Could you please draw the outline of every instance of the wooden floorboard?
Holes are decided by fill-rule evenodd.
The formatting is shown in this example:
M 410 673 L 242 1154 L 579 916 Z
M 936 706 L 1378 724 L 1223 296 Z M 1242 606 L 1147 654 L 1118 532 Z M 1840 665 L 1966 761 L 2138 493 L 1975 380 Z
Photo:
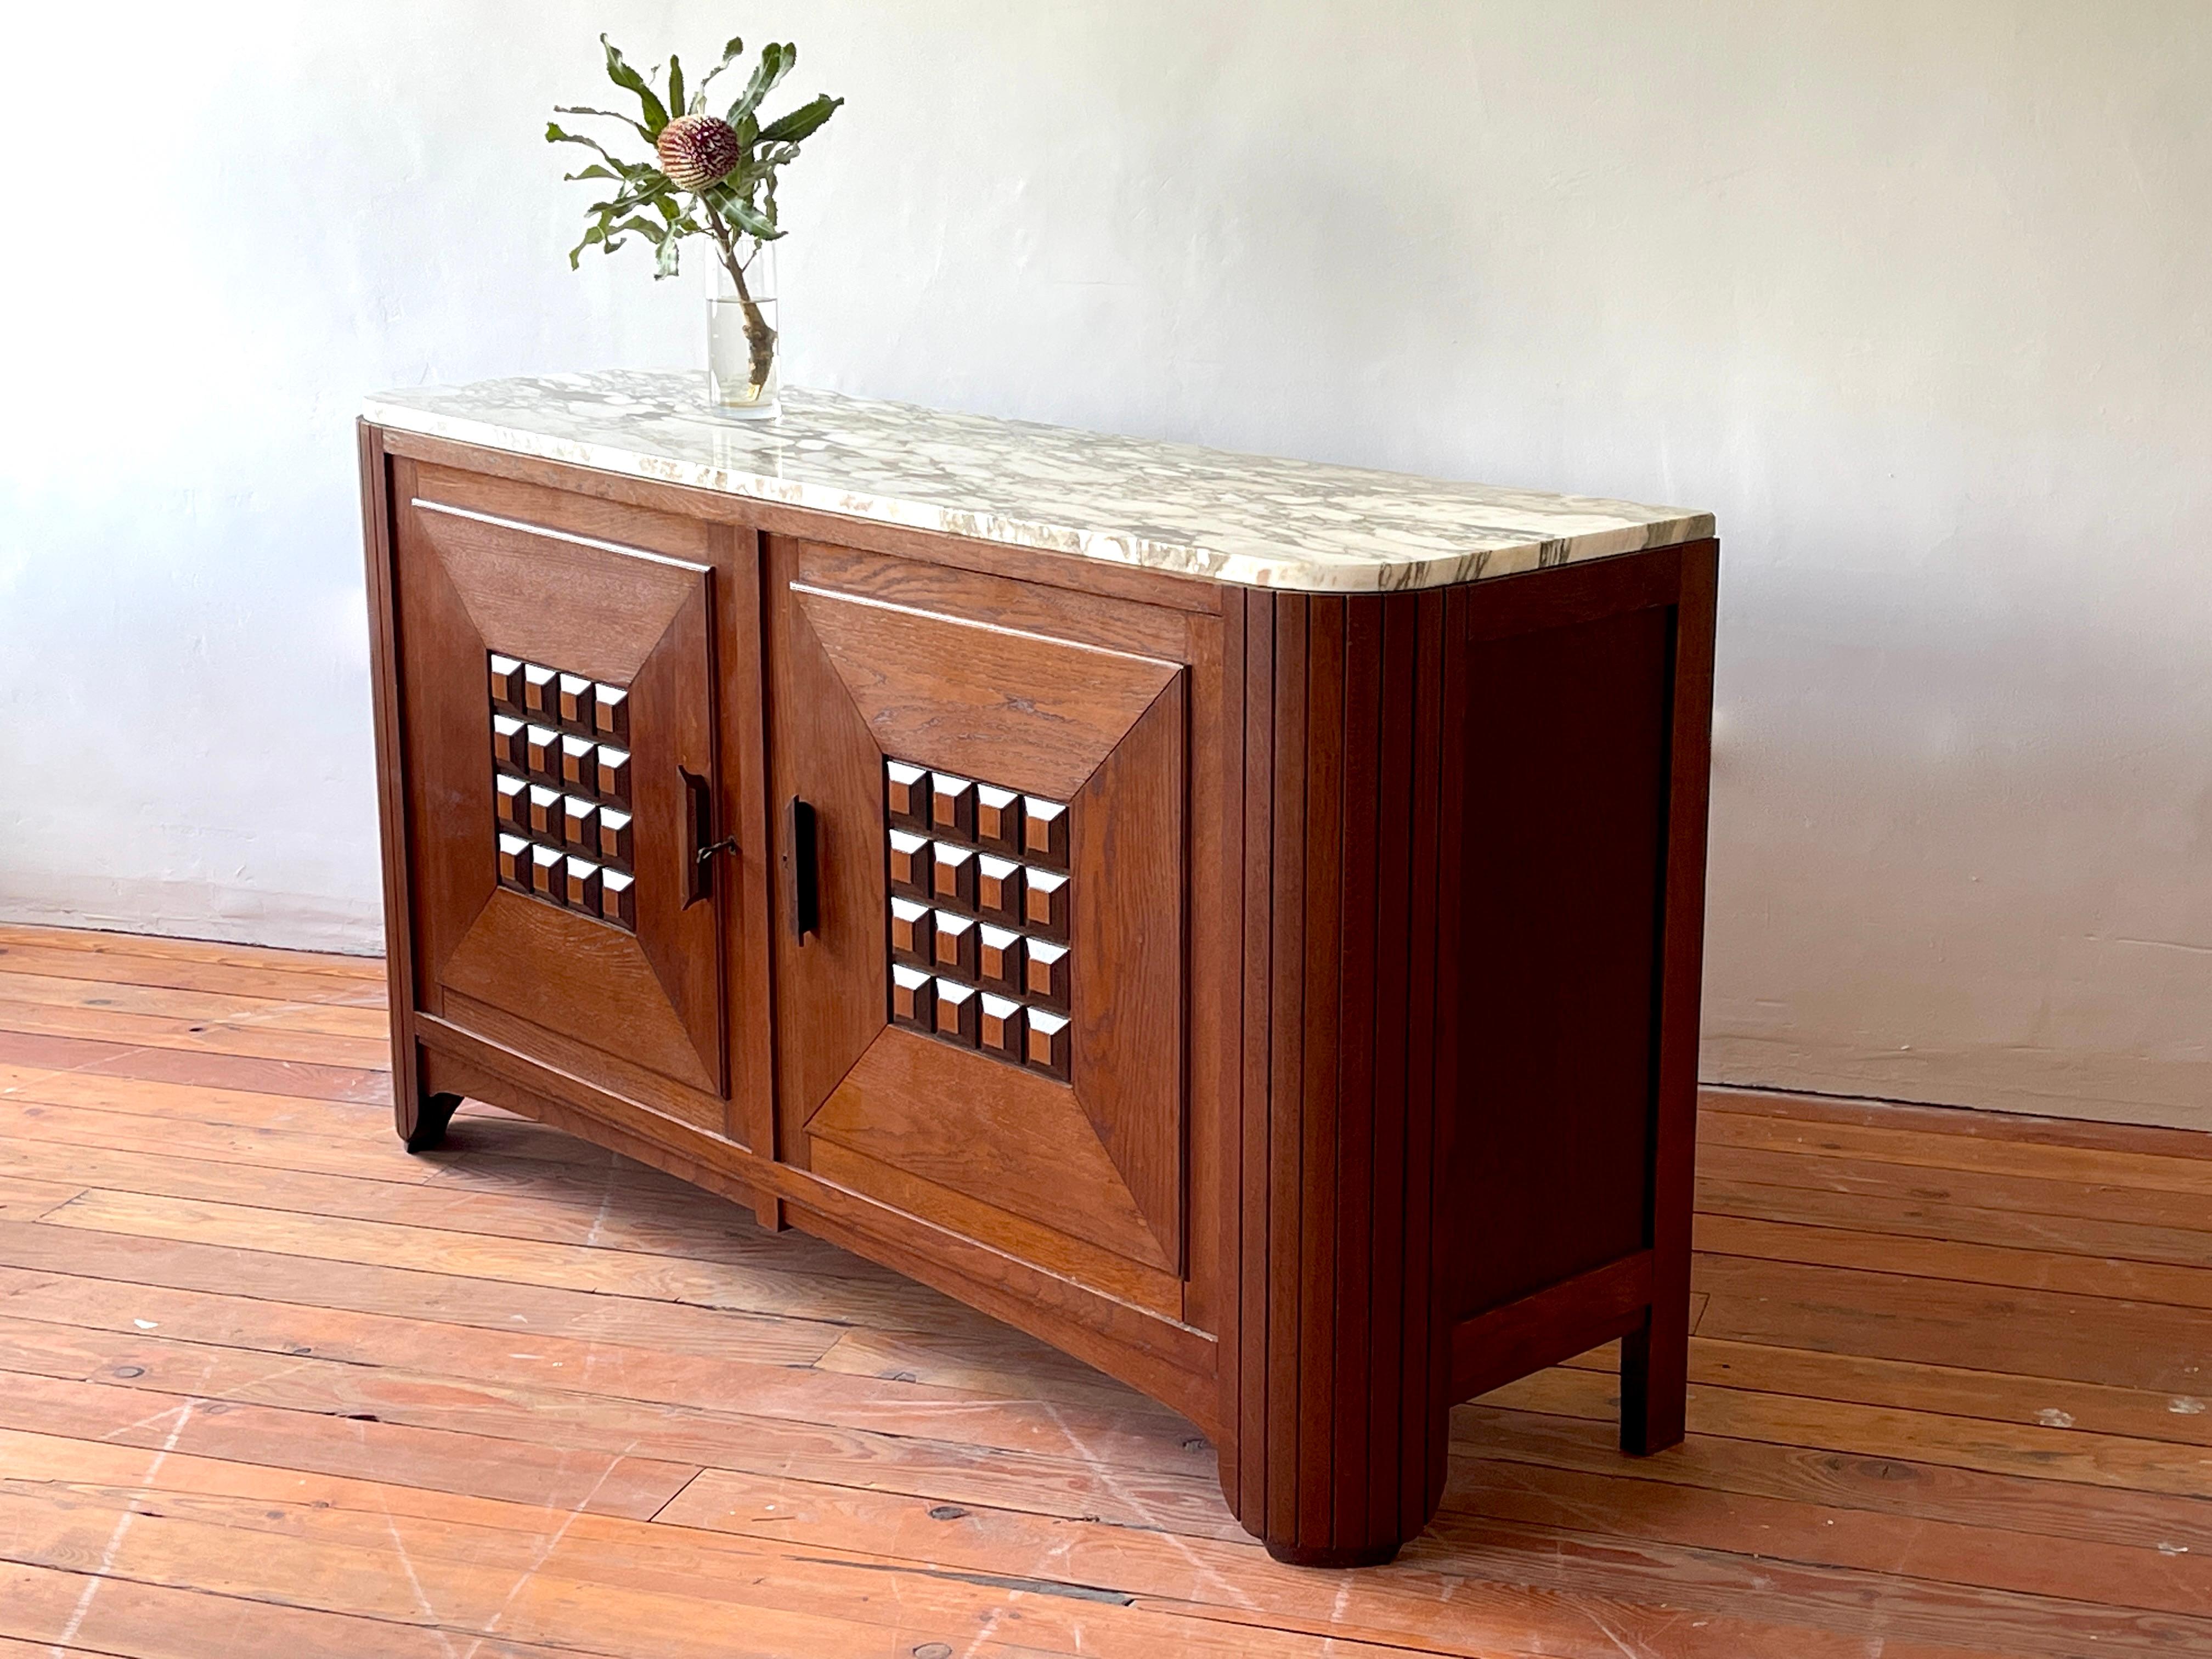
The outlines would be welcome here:
M 158 936 L 0 922 L 0 951 L 21 946 L 63 951 L 131 962 L 144 959 L 209 963 L 252 969 L 332 976 L 356 985 L 383 986 L 386 975 L 380 957 L 284 950 Z
M 410 1158 L 392 1139 L 377 964 L 251 947 L 0 926 L 0 1657 L 592 1659 L 822 1656 L 1546 1655 L 1573 1659 L 1912 1659 L 2212 1652 L 2212 1136 L 1879 1103 L 1711 1091 L 1702 1116 L 1689 1443 L 1648 1461 L 1618 1453 L 1611 1347 L 1497 1390 L 1455 1413 L 1444 1510 L 1394 1566 L 1347 1577 L 1279 1567 L 1226 1515 L 1205 1441 L 1190 1425 L 1082 1365 L 896 1276 L 542 1127 L 469 1106 L 441 1152 Z
M 102 988 L 88 994 L 109 996 L 117 988 L 200 992 L 341 1008 L 378 1008 L 386 1006 L 386 992 L 381 975 L 369 981 L 289 967 L 265 968 L 163 957 L 138 957 L 39 945 L 0 942 L 0 969 L 12 975 L 76 979 L 94 982 Z
M 31 1066 L 50 1073 L 63 1073 L 174 1083 L 347 1102 L 389 1103 L 388 1055 L 382 1068 L 321 1063 L 226 1051 L 216 1043 L 192 1048 L 137 1041 L 131 1033 L 118 1029 L 114 1040 L 0 1026 L 0 1064 Z

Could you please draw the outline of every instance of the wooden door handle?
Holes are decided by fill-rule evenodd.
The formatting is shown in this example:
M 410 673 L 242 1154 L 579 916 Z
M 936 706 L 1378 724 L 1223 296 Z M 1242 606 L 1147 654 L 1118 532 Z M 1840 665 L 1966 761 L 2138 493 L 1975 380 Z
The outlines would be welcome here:
M 679 775 L 686 790 L 686 854 L 684 864 L 686 890 L 684 908 L 714 896 L 714 860 L 718 854 L 739 850 L 736 838 L 714 839 L 714 797 L 709 780 L 679 766 Z
M 794 939 L 801 943 L 819 931 L 819 899 L 816 810 L 811 804 L 795 795 L 786 804 L 781 850 L 787 919 Z

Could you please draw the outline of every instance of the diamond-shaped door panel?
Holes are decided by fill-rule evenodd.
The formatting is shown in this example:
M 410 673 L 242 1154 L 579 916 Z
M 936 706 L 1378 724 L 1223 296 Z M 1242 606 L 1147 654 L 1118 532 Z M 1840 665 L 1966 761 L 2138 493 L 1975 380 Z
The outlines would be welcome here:
M 427 1012 L 491 1041 L 558 1054 L 562 1069 L 697 1124 L 725 1129 L 728 1087 L 720 961 L 721 905 L 699 872 L 696 851 L 712 839 L 695 780 L 705 780 L 709 820 L 717 782 L 710 567 L 643 548 L 495 515 L 437 497 L 426 484 L 397 516 L 396 573 L 399 598 L 414 882 L 424 898 L 416 932 L 418 995 Z
M 814 1167 L 945 1226 L 1051 1230 L 1157 1272 L 1179 1273 L 1183 1253 L 1186 666 L 1173 659 L 1054 629 L 1046 599 L 1000 580 L 943 571 L 920 575 L 841 550 L 770 543 L 772 746 L 779 799 L 804 798 L 816 811 L 820 933 L 779 945 L 779 999 L 808 1012 L 781 1053 L 780 1083 L 787 1136 Z

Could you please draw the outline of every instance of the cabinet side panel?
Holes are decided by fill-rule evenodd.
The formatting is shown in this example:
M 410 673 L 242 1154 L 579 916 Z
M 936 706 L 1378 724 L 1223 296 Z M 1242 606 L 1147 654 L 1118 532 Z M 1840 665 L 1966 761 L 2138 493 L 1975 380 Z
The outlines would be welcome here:
M 416 1132 L 419 1103 L 418 1060 L 413 1034 L 415 988 L 400 702 L 397 662 L 397 619 L 391 567 L 392 479 L 380 429 L 358 422 L 364 553 L 372 647 L 372 684 L 377 769 L 388 998 L 393 1052 L 392 1081 L 396 1130 L 404 1141 Z
M 1643 1328 L 1629 1334 L 1622 1346 L 1622 1445 L 1630 1452 L 1650 1453 L 1679 1443 L 1684 1437 L 1700 1014 L 1718 548 L 1710 541 L 1683 549 L 1681 588 L 1673 639 L 1673 729 L 1669 768 L 1665 890 L 1662 902 L 1651 1224 L 1653 1285 L 1650 1307 Z
M 1672 607 L 1647 606 L 1527 632 L 1467 641 L 1457 670 L 1465 678 L 1464 827 L 1445 855 L 1462 863 L 1464 892 L 1447 948 L 1459 951 L 1458 1037 L 1462 1056 L 1449 1169 L 1446 1307 L 1462 1319 L 1636 1252 L 1648 1243 L 1659 898 L 1667 819 Z

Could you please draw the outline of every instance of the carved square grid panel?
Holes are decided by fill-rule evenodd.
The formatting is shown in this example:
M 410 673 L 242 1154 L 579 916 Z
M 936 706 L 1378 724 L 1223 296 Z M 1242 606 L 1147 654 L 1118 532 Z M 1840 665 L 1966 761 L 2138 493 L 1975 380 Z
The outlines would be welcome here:
M 1068 927 L 1071 894 L 1067 805 L 893 759 L 885 761 L 885 830 L 889 865 L 890 1012 L 893 1024 L 1065 1081 L 1069 1077 L 1071 987 Z
M 635 931 L 635 877 L 627 689 L 494 653 L 488 655 L 497 874 L 501 886 L 629 931 Z

